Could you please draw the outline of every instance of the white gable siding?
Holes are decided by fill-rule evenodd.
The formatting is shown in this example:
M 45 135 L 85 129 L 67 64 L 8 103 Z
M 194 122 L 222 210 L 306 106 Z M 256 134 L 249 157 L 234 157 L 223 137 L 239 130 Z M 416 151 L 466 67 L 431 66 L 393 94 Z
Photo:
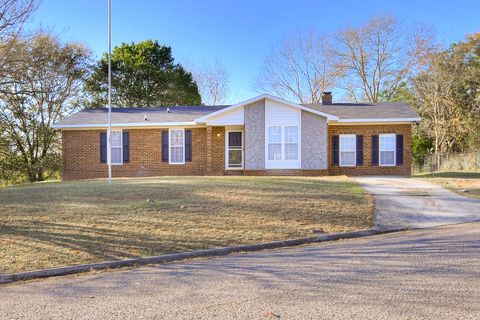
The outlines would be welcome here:
M 207 120 L 207 125 L 221 125 L 219 126 L 228 125 L 243 125 L 244 123 L 244 107 L 240 107 L 235 109 L 219 115 L 215 116 L 210 119 Z
M 267 99 L 265 101 L 265 155 L 266 153 L 265 162 L 265 169 L 301 169 L 301 152 L 299 152 L 298 159 L 294 161 L 280 160 L 268 160 L 268 126 L 298 126 L 299 144 L 299 150 L 301 149 L 302 138 L 301 135 L 301 110 L 291 106 Z
M 265 119 L 266 125 L 289 125 L 287 124 L 296 125 L 300 125 L 301 121 L 301 111 L 299 109 L 266 99 L 265 104 Z

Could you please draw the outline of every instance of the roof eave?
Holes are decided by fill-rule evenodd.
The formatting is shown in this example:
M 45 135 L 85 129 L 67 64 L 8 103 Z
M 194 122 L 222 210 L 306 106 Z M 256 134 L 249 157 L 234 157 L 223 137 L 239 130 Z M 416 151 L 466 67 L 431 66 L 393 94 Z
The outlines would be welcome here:
M 414 117 L 410 118 L 369 118 L 363 119 L 359 118 L 353 119 L 339 119 L 338 122 L 341 123 L 355 123 L 359 122 L 359 123 L 380 122 L 384 122 L 388 123 L 393 122 L 416 122 L 421 121 L 421 117 Z
M 151 126 L 159 127 L 166 126 L 164 127 L 173 126 L 195 126 L 199 124 L 190 120 L 189 122 L 155 122 L 123 123 L 112 123 L 111 126 L 114 127 L 153 127 Z M 108 127 L 108 124 L 102 123 L 95 124 L 53 124 L 51 128 L 58 129 L 67 129 L 88 128 L 103 128 Z

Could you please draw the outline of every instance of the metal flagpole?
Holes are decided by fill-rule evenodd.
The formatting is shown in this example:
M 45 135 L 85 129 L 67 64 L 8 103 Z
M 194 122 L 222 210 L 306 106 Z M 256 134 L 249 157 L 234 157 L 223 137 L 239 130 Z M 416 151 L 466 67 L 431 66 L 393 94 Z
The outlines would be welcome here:
M 108 179 L 110 185 L 112 182 L 112 173 L 111 137 L 111 0 L 108 0 L 108 123 L 107 144 L 107 148 L 108 170 Z

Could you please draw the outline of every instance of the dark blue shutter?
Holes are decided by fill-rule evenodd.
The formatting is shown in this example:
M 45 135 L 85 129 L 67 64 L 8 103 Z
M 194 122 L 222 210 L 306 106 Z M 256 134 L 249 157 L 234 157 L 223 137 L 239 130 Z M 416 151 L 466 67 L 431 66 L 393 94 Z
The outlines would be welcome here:
M 363 135 L 356 135 L 356 165 L 358 166 L 362 166 L 363 164 L 364 153 L 363 150 Z
M 167 130 L 163 131 L 162 132 L 162 162 L 168 162 L 169 160 L 169 135 Z
M 103 163 L 107 163 L 107 133 L 103 132 L 101 132 L 100 135 L 100 162 Z
M 124 163 L 128 163 L 129 161 L 129 132 L 123 132 L 123 139 L 122 137 L 123 145 L 123 161 Z
M 403 165 L 404 159 L 404 136 L 399 134 L 400 135 L 396 135 L 396 165 Z
M 336 135 L 332 137 L 332 159 L 333 165 L 339 165 L 339 137 L 340 136 Z
M 185 130 L 185 161 L 188 162 L 192 161 L 192 131 L 190 130 Z
M 371 138 L 371 165 L 374 166 L 378 166 L 379 164 L 379 136 L 377 135 L 372 135 Z

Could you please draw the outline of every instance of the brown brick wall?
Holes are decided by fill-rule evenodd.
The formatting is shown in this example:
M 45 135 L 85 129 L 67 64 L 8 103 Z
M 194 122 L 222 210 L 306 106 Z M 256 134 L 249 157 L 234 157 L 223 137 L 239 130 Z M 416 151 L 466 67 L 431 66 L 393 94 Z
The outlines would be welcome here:
M 328 170 L 246 170 L 241 172 L 246 175 L 291 175 L 303 176 L 344 175 L 411 175 L 411 124 L 400 124 L 398 125 L 328 125 Z M 161 146 L 161 133 L 163 129 L 131 129 L 127 130 L 130 134 L 130 162 L 125 164 L 112 166 L 113 177 L 132 177 L 174 175 L 225 175 L 225 127 L 192 128 L 192 161 L 182 165 L 172 165 L 162 161 Z M 63 156 L 63 179 L 68 180 L 107 177 L 107 165 L 100 163 L 100 156 L 99 135 L 102 130 L 64 130 L 62 134 Z M 371 134 L 392 133 L 404 135 L 404 165 L 392 167 L 371 166 Z M 364 134 L 364 165 L 359 167 L 340 167 L 332 165 L 332 136 L 341 134 Z
M 329 125 L 328 130 L 328 170 L 330 175 L 349 175 L 353 176 L 364 175 L 411 175 L 411 124 L 391 124 L 387 125 Z M 388 133 L 399 134 L 404 134 L 404 164 L 399 166 L 390 167 L 380 166 L 371 166 L 371 135 L 386 134 Z M 356 134 L 364 136 L 364 166 L 346 167 L 333 166 L 332 151 L 332 136 L 342 134 Z
M 112 177 L 132 177 L 174 175 L 207 175 L 207 128 L 192 128 L 192 161 L 179 165 L 162 162 L 161 137 L 162 129 L 123 129 L 129 132 L 130 144 L 130 161 L 121 165 L 112 165 Z M 99 137 L 101 130 L 63 130 L 62 135 L 63 165 L 63 179 L 68 180 L 107 177 L 108 171 L 107 163 L 100 163 L 100 152 Z M 223 174 L 224 162 L 220 159 L 224 158 L 224 128 L 213 128 L 214 134 L 211 140 L 214 157 L 212 164 L 212 174 Z M 220 132 L 220 136 L 215 135 Z

